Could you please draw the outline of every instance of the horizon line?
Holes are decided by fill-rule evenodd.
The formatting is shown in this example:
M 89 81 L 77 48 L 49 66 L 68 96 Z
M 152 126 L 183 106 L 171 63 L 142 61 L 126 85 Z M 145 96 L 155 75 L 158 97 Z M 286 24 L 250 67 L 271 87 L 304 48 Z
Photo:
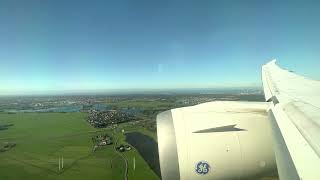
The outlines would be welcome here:
M 237 86 L 231 87 L 225 87 L 195 88 L 140 88 L 120 89 L 122 88 L 116 89 L 107 89 L 89 90 L 91 89 L 83 90 L 51 90 L 41 91 L 41 90 L 21 92 L 15 93 L 1 93 L 0 91 L 0 97 L 7 96 L 41 96 L 54 95 L 52 96 L 59 95 L 107 95 L 128 94 L 140 94 L 147 93 L 145 94 L 164 93 L 172 93 L 186 91 L 208 91 L 237 90 L 262 90 L 262 86 L 245 86 L 241 87 Z

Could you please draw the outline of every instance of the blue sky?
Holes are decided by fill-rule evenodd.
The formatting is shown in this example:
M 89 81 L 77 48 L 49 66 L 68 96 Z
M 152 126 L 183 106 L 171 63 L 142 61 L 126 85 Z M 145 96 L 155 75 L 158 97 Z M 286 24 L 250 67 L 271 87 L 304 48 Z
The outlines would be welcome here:
M 108 1 L 83 1 L 45 0 L 11 1 L 1 0 L 0 5 L 0 94 L 13 94 L 73 91 L 89 91 L 115 89 L 208 88 L 217 87 L 261 86 L 260 77 L 261 65 L 276 57 L 280 65 L 315 79 L 320 79 L 320 45 L 319 2 L 295 1 L 219 1 L 215 0 L 189 1 L 160 1 L 146 0 Z

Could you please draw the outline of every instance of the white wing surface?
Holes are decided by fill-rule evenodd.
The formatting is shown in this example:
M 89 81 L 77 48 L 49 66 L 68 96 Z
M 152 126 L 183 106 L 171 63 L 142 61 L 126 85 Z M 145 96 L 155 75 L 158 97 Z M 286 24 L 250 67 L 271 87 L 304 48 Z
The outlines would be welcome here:
M 311 180 L 318 179 L 320 176 L 320 96 L 320 81 L 311 80 L 287 70 L 282 69 L 276 65 L 276 60 L 273 60 L 262 67 L 262 79 L 266 101 L 272 101 L 273 103 L 269 110 L 269 118 L 271 121 L 275 145 L 275 152 L 279 175 L 281 180 L 292 180 L 296 179 Z

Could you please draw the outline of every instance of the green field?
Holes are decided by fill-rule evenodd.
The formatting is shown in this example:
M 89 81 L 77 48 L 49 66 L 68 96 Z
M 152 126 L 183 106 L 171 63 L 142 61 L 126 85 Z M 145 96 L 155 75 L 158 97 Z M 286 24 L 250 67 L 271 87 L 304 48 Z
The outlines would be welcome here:
M 110 133 L 118 143 L 124 143 L 124 137 L 121 131 L 124 128 L 129 131 L 138 131 L 155 138 L 155 134 L 144 129 L 128 124 L 123 124 L 115 129 L 96 129 L 90 126 L 86 121 L 86 113 L 20 113 L 14 114 L 0 113 L 0 125 L 7 124 L 14 124 L 4 130 L 0 130 L 0 145 L 8 143 L 15 143 L 16 146 L 4 152 L 0 152 L 0 179 L 4 179 L 8 180 L 13 179 L 69 179 L 109 179 L 111 180 L 124 179 L 125 165 L 124 158 L 128 163 L 128 179 L 149 179 L 147 180 L 159 179 L 149 167 L 136 150 L 129 151 L 122 154 L 115 151 L 113 145 L 103 147 L 92 153 L 93 144 L 91 138 L 95 135 L 103 133 Z M 59 171 L 58 160 L 62 155 L 64 159 L 64 169 Z M 136 168 L 133 171 L 133 159 L 135 159 Z

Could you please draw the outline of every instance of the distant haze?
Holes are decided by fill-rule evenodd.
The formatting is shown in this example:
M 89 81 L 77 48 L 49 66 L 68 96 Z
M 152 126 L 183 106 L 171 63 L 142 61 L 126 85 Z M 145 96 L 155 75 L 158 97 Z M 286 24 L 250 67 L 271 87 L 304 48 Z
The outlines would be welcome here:
M 138 94 L 144 95 L 148 95 L 148 94 L 152 95 L 159 94 L 157 95 L 165 94 L 163 95 L 178 94 L 239 94 L 244 93 L 255 94 L 259 94 L 263 93 L 261 87 L 229 87 L 225 88 L 188 88 L 166 89 L 119 89 L 97 90 L 77 90 L 45 91 L 21 92 L 11 93 L 9 92 L 0 94 L 0 98 L 2 96 L 36 96 L 41 95 L 39 96 L 64 95 L 140 95 Z

